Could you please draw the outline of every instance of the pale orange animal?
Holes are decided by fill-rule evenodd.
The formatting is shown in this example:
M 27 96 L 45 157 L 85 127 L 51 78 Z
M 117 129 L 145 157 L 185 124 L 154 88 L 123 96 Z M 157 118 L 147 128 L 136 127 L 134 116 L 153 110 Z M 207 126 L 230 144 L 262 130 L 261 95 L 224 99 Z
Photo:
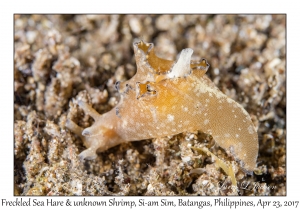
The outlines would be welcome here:
M 199 62 L 191 61 L 192 49 L 183 49 L 177 62 L 161 59 L 155 55 L 153 44 L 146 43 L 142 41 L 134 44 L 134 49 L 137 67 L 137 73 L 129 80 L 121 84 L 117 82 L 116 86 L 121 94 L 121 99 L 117 106 L 110 111 L 102 115 L 98 114 L 91 106 L 83 102 L 79 102 L 79 105 L 84 111 L 95 119 L 95 123 L 90 127 L 83 130 L 70 120 L 67 123 L 67 127 L 71 130 L 80 135 L 82 133 L 87 149 L 80 154 L 80 158 L 94 158 L 96 155 L 96 150 L 104 151 L 114 146 L 124 142 L 155 138 L 173 135 L 188 131 L 200 130 L 212 136 L 217 144 L 240 161 L 242 167 L 248 171 L 252 171 L 256 166 L 256 161 L 258 153 L 258 137 L 253 124 L 249 115 L 242 106 L 221 92 L 205 74 L 210 65 L 204 59 Z

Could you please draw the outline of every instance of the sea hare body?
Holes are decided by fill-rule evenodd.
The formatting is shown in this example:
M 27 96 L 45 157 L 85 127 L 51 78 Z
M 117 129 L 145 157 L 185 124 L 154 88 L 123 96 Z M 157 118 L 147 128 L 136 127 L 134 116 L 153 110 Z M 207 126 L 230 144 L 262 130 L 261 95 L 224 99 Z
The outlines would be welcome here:
M 100 115 L 87 104 L 82 102 L 78 104 L 89 114 L 95 119 L 95 123 L 90 127 L 83 130 L 82 134 L 85 139 L 85 144 L 88 149 L 84 151 L 79 155 L 83 158 L 91 158 L 95 157 L 97 149 L 103 151 L 123 142 L 140 140 L 167 136 L 189 131 L 200 130 L 212 136 L 217 144 L 233 155 L 236 159 L 240 161 L 242 167 L 248 171 L 252 171 L 256 166 L 256 162 L 258 151 L 258 137 L 250 117 L 242 106 L 222 93 L 205 74 L 210 65 L 204 59 L 199 62 L 191 61 L 192 49 L 183 49 L 177 62 L 161 59 L 155 55 L 153 44 L 149 44 L 142 41 L 134 44 L 134 49 L 137 66 L 137 73 L 129 80 L 123 83 L 117 83 L 116 86 L 121 95 L 121 99 L 118 105 L 110 111 L 102 115 Z M 69 120 L 67 126 L 75 132 L 82 129 Z

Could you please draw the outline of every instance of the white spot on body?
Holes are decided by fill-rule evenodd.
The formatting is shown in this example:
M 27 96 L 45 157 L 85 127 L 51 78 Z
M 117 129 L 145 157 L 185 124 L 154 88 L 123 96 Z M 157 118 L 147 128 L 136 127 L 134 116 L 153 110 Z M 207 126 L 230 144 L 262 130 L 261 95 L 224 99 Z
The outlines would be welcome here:
M 227 98 L 227 102 L 231 104 L 233 100 L 229 98 Z
M 253 134 L 254 132 L 254 130 L 252 126 L 249 126 L 248 129 L 249 134 Z
M 204 120 L 204 125 L 207 125 L 209 122 L 209 120 L 207 119 Z
M 168 114 L 167 117 L 168 121 L 171 122 L 174 120 L 174 115 Z
M 128 122 L 127 120 L 123 120 L 122 126 L 125 127 L 127 126 Z
M 184 125 L 188 125 L 190 122 L 191 121 L 186 121 L 185 120 Z

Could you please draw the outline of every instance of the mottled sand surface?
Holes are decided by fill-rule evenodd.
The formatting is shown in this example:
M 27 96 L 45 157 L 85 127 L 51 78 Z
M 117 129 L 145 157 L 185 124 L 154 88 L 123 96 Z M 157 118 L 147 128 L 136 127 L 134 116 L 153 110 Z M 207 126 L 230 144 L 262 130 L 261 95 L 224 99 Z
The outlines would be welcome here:
M 286 15 L 183 15 L 15 15 L 14 26 L 14 181 L 14 195 L 235 195 L 230 179 L 215 163 L 211 156 L 191 150 L 190 145 L 204 145 L 220 158 L 234 166 L 239 189 L 238 195 L 286 195 Z M 81 139 L 65 127 L 66 120 L 70 118 L 82 127 L 88 127 L 93 123 L 93 119 L 84 113 L 77 105 L 79 99 L 83 99 L 91 103 L 99 113 L 105 113 L 117 104 L 121 98 L 115 88 L 115 81 L 124 81 L 132 77 L 136 71 L 132 43 L 140 39 L 154 43 L 157 54 L 163 58 L 176 60 L 178 53 L 183 49 L 188 47 L 194 49 L 193 60 L 207 59 L 211 66 L 207 73 L 220 90 L 243 106 L 249 113 L 258 130 L 259 144 L 259 153 L 256 169 L 252 175 L 247 175 L 231 157 L 221 148 L 214 144 L 212 137 L 200 132 L 184 133 L 159 139 L 152 139 L 122 144 L 99 154 L 95 160 L 80 161 L 77 155 L 85 149 Z

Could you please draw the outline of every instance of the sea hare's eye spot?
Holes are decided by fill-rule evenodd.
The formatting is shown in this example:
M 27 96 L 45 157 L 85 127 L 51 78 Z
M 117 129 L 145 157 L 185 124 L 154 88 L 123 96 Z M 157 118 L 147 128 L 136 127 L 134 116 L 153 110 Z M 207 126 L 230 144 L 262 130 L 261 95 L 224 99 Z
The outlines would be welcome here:
M 127 94 L 128 94 L 129 90 L 130 90 L 134 89 L 128 84 L 127 83 L 125 89 L 124 93 Z
M 156 95 L 156 90 L 154 90 L 151 86 L 149 81 L 145 82 L 147 83 L 142 83 L 138 82 L 136 83 L 137 93 L 137 99 L 138 99 L 146 95 Z
M 147 84 L 146 88 L 147 86 L 147 93 L 151 95 L 155 95 L 156 94 L 156 90 L 154 90 L 152 86 L 149 84 Z

